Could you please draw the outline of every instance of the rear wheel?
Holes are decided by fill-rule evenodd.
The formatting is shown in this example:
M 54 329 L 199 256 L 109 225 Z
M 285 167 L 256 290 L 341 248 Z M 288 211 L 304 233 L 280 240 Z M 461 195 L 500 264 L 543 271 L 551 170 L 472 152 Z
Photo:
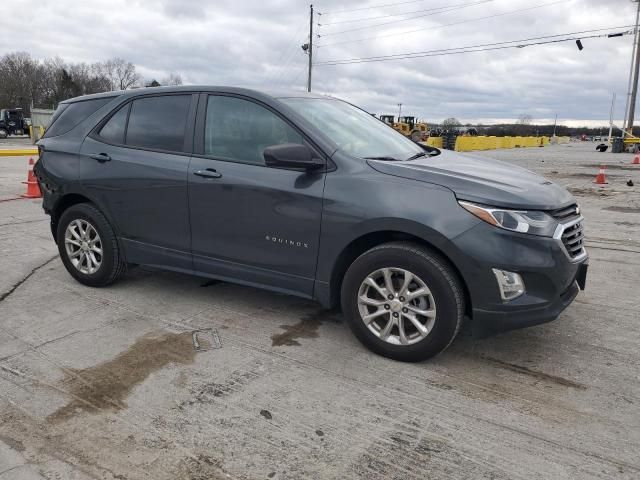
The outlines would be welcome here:
M 88 286 L 97 287 L 105 286 L 117 280 L 126 270 L 126 264 L 123 259 L 117 242 L 115 233 L 105 217 L 97 208 L 90 204 L 83 203 L 72 206 L 63 212 L 58 222 L 57 233 L 57 242 L 60 255 L 67 270 L 76 280 Z
M 455 273 L 445 260 L 435 253 L 419 245 L 406 242 L 393 242 L 373 248 L 356 259 L 346 273 L 342 288 L 342 307 L 352 331 L 365 346 L 382 355 L 401 361 L 420 361 L 436 355 L 444 350 L 454 339 L 461 325 L 464 311 L 464 297 L 460 283 Z

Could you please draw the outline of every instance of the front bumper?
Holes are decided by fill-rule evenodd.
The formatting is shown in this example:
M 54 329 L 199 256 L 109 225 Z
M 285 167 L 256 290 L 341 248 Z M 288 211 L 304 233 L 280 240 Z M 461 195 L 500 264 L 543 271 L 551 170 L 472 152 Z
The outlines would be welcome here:
M 489 336 L 496 333 L 533 326 L 549 322 L 554 320 L 571 304 L 578 294 L 581 288 L 577 280 L 555 300 L 542 307 L 516 310 L 491 311 L 473 308 L 473 335 L 480 338 Z
M 500 229 L 481 223 L 453 240 L 460 257 L 455 260 L 467 286 L 472 308 L 469 313 L 472 318 L 474 335 L 482 337 L 503 331 L 527 327 L 552 321 L 566 309 L 585 286 L 588 258 L 587 253 L 575 259 L 570 258 L 562 242 L 557 239 L 516 233 Z M 520 274 L 524 281 L 525 293 L 512 301 L 503 301 L 495 277 L 492 272 L 492 267 Z

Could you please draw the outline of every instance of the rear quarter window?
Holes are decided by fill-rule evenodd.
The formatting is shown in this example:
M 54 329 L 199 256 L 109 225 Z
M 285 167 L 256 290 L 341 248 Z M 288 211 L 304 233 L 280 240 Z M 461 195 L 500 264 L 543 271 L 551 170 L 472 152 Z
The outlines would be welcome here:
M 46 132 L 45 137 L 52 137 L 61 135 L 68 132 L 79 124 L 100 108 L 112 100 L 115 97 L 103 97 L 97 99 L 81 101 L 68 104 L 63 104 L 57 108 L 61 113 L 56 112 L 49 127 Z

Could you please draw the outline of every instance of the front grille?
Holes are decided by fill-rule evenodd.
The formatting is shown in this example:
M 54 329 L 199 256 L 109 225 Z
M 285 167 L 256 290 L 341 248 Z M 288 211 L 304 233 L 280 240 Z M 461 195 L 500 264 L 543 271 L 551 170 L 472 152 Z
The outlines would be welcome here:
M 582 219 L 579 208 L 577 204 L 572 205 L 547 212 L 558 221 L 563 227 L 563 231 L 560 238 L 570 258 L 574 259 L 580 256 L 584 253 L 584 237 Z
M 561 236 L 562 242 L 568 254 L 571 258 L 575 258 L 581 255 L 584 251 L 584 237 L 582 221 L 580 221 L 565 228 Z
M 565 222 L 566 220 L 573 219 L 571 218 L 579 216 L 579 210 L 577 204 L 574 204 L 567 207 L 562 208 L 550 211 L 548 213 L 561 223 Z

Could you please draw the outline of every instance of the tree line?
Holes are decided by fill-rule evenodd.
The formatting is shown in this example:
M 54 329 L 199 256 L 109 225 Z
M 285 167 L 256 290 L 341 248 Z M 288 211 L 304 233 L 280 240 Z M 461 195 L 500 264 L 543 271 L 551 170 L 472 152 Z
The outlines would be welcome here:
M 171 73 L 167 78 L 159 81 L 155 79 L 146 80 L 137 72 L 134 64 L 122 58 L 114 58 L 94 63 L 77 63 L 67 62 L 59 57 L 47 58 L 43 60 L 35 59 L 25 52 L 13 52 L 0 57 L 0 108 L 22 108 L 26 115 L 30 115 L 30 108 L 55 108 L 60 101 L 82 95 L 150 86 L 171 85 L 182 85 L 181 75 Z
M 579 136 L 583 135 L 592 136 L 608 136 L 609 126 L 593 127 L 570 127 L 558 124 L 536 124 L 530 115 L 520 115 L 519 119 L 514 123 L 507 123 L 490 125 L 476 124 L 463 124 L 455 118 L 448 118 L 434 128 L 440 131 L 450 131 L 452 130 L 463 131 L 473 128 L 479 135 L 494 136 L 552 136 L 555 131 L 556 136 Z M 633 132 L 634 135 L 640 135 L 640 126 L 635 126 Z M 621 132 L 615 128 L 612 136 L 620 136 Z

